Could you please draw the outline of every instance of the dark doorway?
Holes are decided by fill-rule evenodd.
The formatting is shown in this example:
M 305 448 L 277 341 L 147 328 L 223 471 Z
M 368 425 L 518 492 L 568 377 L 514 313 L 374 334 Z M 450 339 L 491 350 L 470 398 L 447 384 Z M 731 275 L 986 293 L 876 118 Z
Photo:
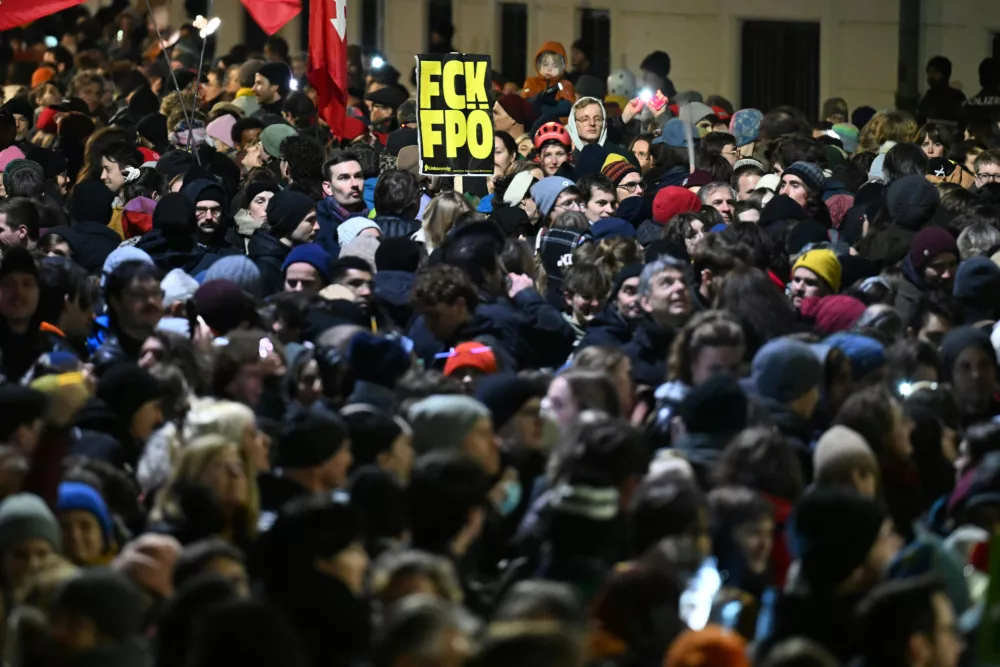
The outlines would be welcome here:
M 426 41 L 428 52 L 444 52 L 440 49 L 431 44 L 431 33 L 435 31 L 438 27 L 445 28 L 450 28 L 453 26 L 452 19 L 452 0 L 429 0 L 428 11 L 428 26 L 426 34 Z
M 527 5 L 523 3 L 505 3 L 500 4 L 501 41 L 500 68 L 501 75 L 507 79 L 522 84 L 528 74 L 527 31 L 528 16 Z
M 382 46 L 382 30 L 383 4 L 382 0 L 370 0 L 361 3 L 361 45 L 366 53 L 379 50 Z
M 803 111 L 809 119 L 818 117 L 819 91 L 820 27 L 818 23 L 770 21 L 745 21 L 742 26 L 741 91 L 740 107 L 758 109 L 765 113 L 778 105 L 791 105 Z
M 610 11 L 597 9 L 580 9 L 580 38 L 586 48 L 590 50 L 589 57 L 591 65 L 590 72 L 599 78 L 603 78 L 607 76 L 610 59 L 610 42 L 611 38 Z M 567 62 L 567 69 L 572 69 L 571 65 Z

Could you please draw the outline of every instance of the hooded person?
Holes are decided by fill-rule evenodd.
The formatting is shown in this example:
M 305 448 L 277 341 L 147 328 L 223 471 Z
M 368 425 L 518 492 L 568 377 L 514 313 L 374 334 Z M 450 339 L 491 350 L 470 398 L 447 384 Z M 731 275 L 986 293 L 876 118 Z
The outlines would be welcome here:
M 421 263 L 422 253 L 419 244 L 411 239 L 403 237 L 383 239 L 375 252 L 374 299 L 379 306 L 400 329 L 407 330 L 414 316 L 410 295 L 416 279 L 416 273 Z
M 952 328 L 945 337 L 939 349 L 943 381 L 951 383 L 963 412 L 962 424 L 965 428 L 979 421 L 986 420 L 1000 413 L 1000 403 L 996 395 L 997 356 L 987 331 L 969 326 Z
M 884 207 L 888 215 L 889 224 L 883 228 L 876 229 L 863 238 L 857 246 L 859 253 L 882 267 L 893 265 L 904 258 L 915 237 L 932 219 L 938 207 L 940 198 L 936 187 L 920 175 L 909 175 L 894 181 L 885 189 Z
M 113 520 L 106 503 L 99 492 L 89 485 L 79 482 L 63 482 L 59 485 L 58 496 L 57 513 L 60 523 L 69 529 L 63 534 L 65 555 L 77 565 L 84 566 L 104 565 L 109 563 L 117 553 L 117 541 L 115 536 Z
M 751 375 L 748 385 L 762 406 L 767 410 L 770 420 L 792 444 L 803 466 L 804 477 L 811 478 L 811 465 L 810 446 L 813 440 L 810 422 L 820 400 L 820 391 L 823 380 L 823 368 L 815 353 L 806 343 L 788 337 L 780 337 L 770 341 L 757 351 L 751 365 Z
M 166 195 L 159 201 L 153 214 L 153 231 L 142 236 L 135 247 L 147 253 L 159 269 L 165 273 L 178 267 L 191 276 L 207 269 L 219 256 L 196 243 L 197 225 L 195 207 L 188 197 L 180 193 L 171 193 Z
M 901 265 L 902 279 L 898 281 L 895 301 L 893 305 L 905 322 L 909 322 L 915 314 L 921 300 L 928 291 L 941 289 L 951 291 L 959 261 L 959 251 L 956 239 L 949 231 L 941 227 L 929 226 L 914 234 L 909 243 L 909 249 Z
M 185 184 L 181 192 L 191 201 L 195 208 L 197 226 L 196 239 L 199 246 L 203 246 L 218 254 L 228 249 L 224 240 L 227 230 L 230 226 L 230 221 L 228 209 L 231 198 L 217 182 L 205 180 L 194 180 Z
M 161 425 L 163 414 L 160 402 L 164 392 L 159 382 L 146 370 L 132 363 L 122 361 L 108 369 L 100 378 L 95 395 L 86 403 L 77 416 L 76 423 L 79 432 L 76 438 L 70 445 L 70 454 L 107 462 L 120 467 L 126 465 L 134 466 L 138 460 L 143 445 L 155 429 Z
M 114 194 L 100 181 L 84 181 L 75 186 L 69 204 L 70 215 L 74 223 L 73 228 L 80 240 L 78 248 L 74 248 L 74 260 L 92 274 L 98 272 L 108 255 L 116 249 L 121 242 L 121 238 L 109 226 L 113 212 Z
M 315 213 L 316 203 L 305 194 L 293 191 L 284 191 L 274 194 L 267 206 L 267 222 L 252 234 L 247 245 L 248 255 L 255 263 L 260 271 L 263 292 L 265 296 L 281 291 L 283 286 L 283 262 L 293 246 L 306 244 L 312 241 L 314 234 Z
M 773 609 L 763 612 L 772 614 L 771 623 L 760 640 L 759 655 L 764 656 L 778 643 L 791 637 L 803 637 L 813 640 L 829 651 L 840 661 L 847 662 L 857 654 L 856 635 L 853 631 L 855 608 L 865 594 L 882 580 L 884 571 L 901 546 L 901 541 L 892 529 L 891 521 L 875 501 L 861 496 L 852 490 L 834 489 L 818 489 L 805 495 L 796 505 L 789 524 L 790 545 L 799 562 L 800 580 L 790 585 L 775 598 Z
M 521 96 L 526 99 L 533 100 L 536 108 L 557 107 L 560 100 L 572 104 L 576 97 L 573 85 L 566 76 L 568 61 L 566 51 L 562 44 L 552 41 L 543 43 L 536 54 L 534 62 L 537 75 L 526 79 L 524 87 L 521 92 Z

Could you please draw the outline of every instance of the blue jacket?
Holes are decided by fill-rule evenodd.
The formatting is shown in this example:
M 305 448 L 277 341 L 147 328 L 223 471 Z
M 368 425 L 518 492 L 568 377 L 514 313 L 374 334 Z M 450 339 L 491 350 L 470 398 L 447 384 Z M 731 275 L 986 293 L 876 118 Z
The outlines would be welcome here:
M 317 219 L 319 230 L 314 241 L 322 247 L 335 258 L 340 256 L 340 249 L 337 232 L 339 225 L 347 219 L 353 217 L 368 217 L 369 211 L 366 207 L 364 211 L 354 212 L 348 211 L 341 206 L 331 197 L 326 197 L 318 202 L 316 208 Z
M 368 209 L 371 210 L 375 208 L 374 199 L 374 193 L 375 187 L 378 181 L 378 177 L 373 177 L 364 180 L 363 198 Z

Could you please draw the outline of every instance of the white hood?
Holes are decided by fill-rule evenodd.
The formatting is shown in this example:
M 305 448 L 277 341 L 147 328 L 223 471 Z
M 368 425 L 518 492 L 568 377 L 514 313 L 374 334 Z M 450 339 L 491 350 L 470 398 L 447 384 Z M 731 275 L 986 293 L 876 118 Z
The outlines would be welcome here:
M 596 104 L 600 106 L 604 121 L 599 138 L 597 143 L 603 146 L 606 140 L 607 134 L 607 115 L 602 101 L 596 98 L 590 97 L 583 97 L 574 104 L 569 115 L 567 125 L 567 130 L 571 138 L 573 144 L 576 150 L 582 150 L 585 144 L 579 136 L 575 121 L 575 117 L 577 109 L 587 105 Z

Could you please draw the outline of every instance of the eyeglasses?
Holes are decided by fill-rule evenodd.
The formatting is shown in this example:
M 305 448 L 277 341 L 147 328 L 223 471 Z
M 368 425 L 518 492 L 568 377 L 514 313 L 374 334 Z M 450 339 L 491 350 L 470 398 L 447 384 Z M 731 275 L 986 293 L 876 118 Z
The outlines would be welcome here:
M 576 118 L 576 122 L 586 125 L 590 124 L 599 125 L 603 124 L 605 119 L 601 116 L 595 116 L 589 117 Z
M 980 173 L 976 175 L 977 179 L 984 182 L 1000 182 L 1000 173 Z
M 222 212 L 222 206 L 217 206 L 215 207 L 196 207 L 195 211 L 197 216 L 202 217 L 210 216 L 215 217 L 221 216 Z
M 553 208 L 559 208 L 567 210 L 576 210 L 581 211 L 584 207 L 582 202 L 576 199 L 568 201 L 558 204 Z
M 624 184 L 619 184 L 617 187 L 624 190 L 630 194 L 635 192 L 637 188 L 641 188 L 641 182 L 635 182 Z

